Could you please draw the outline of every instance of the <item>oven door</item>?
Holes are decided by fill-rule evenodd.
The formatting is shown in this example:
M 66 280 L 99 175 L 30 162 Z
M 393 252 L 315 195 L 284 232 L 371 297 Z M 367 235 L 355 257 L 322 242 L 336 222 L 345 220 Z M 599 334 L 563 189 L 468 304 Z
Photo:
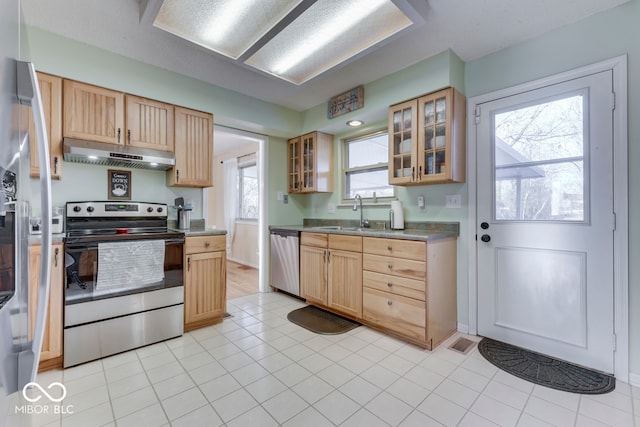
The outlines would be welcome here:
M 69 305 L 168 288 L 183 286 L 183 261 L 184 237 L 160 239 L 143 238 L 116 240 L 97 242 L 65 243 L 66 290 L 65 295 L 65 305 Z

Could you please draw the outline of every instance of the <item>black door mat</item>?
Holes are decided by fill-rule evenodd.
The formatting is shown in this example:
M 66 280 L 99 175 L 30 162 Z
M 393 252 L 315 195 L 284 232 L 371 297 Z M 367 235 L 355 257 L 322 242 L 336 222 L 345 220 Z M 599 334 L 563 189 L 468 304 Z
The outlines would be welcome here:
M 615 377 L 588 369 L 504 343 L 487 338 L 483 338 L 478 345 L 478 350 L 490 363 L 503 370 L 524 380 L 558 390 L 575 393 L 586 394 L 603 394 L 615 390 Z
M 361 324 L 318 308 L 311 305 L 292 311 L 287 315 L 288 320 L 315 333 L 322 334 L 341 334 L 360 326 Z

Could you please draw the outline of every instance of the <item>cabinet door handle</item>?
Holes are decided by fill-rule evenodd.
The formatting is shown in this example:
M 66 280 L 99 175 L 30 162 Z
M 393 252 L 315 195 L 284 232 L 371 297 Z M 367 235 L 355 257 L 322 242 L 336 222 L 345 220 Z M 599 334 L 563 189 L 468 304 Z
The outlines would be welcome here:
M 387 303 L 390 307 L 392 305 L 392 301 L 390 300 L 388 300 Z
M 326 251 L 323 251 L 323 263 L 327 262 L 326 261 L 326 257 L 327 255 Z
M 121 134 L 121 130 L 119 127 L 117 130 L 117 143 L 120 144 Z
M 327 253 L 327 263 L 330 263 L 330 257 L 331 253 L 329 250 Z
M 55 267 L 58 267 L 59 255 L 59 248 L 56 248 L 55 251 L 55 259 L 54 257 L 55 261 L 54 261 L 55 263 Z
M 422 172 L 422 167 L 420 164 L 419 169 L 418 176 L 418 180 L 422 179 L 421 178 Z
M 188 266 L 187 271 L 190 271 L 191 259 L 189 256 L 187 260 L 188 261 L 187 264 Z
M 415 167 L 412 167 L 412 181 L 415 181 Z
M 131 145 L 131 132 L 130 128 L 127 132 L 127 140 L 128 138 L 127 144 L 130 145 Z
M 56 174 L 57 176 L 58 170 L 59 159 L 58 156 L 54 156 L 54 174 Z
M 179 180 L 179 170 L 180 169 L 176 170 L 176 181 L 178 184 Z

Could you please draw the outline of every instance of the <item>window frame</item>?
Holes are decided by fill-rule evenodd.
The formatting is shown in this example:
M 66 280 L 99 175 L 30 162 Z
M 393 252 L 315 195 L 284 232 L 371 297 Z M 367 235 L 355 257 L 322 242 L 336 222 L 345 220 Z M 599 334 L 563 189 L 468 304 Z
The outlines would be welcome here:
M 237 206 L 238 212 L 236 220 L 240 221 L 257 222 L 259 219 L 259 188 L 258 191 L 258 212 L 256 218 L 245 217 L 243 216 L 244 196 L 244 188 L 243 184 L 244 174 L 244 169 L 255 167 L 257 172 L 257 159 L 253 159 L 248 161 L 241 162 L 239 157 L 238 162 L 237 170 L 238 188 L 238 197 Z M 258 182 L 259 187 L 259 175 L 255 178 Z
M 342 165 L 341 176 L 342 182 L 340 198 L 342 204 L 347 205 L 351 205 L 355 198 L 353 197 L 347 197 L 349 186 L 349 175 L 354 173 L 384 170 L 387 176 L 389 167 L 388 152 L 386 161 L 368 165 L 351 168 L 348 167 L 349 161 L 349 144 L 359 141 L 383 135 L 387 135 L 388 140 L 388 128 L 384 127 L 379 129 L 356 135 L 342 139 L 342 151 Z M 388 204 L 393 200 L 397 198 L 397 186 L 387 183 L 393 190 L 393 195 L 384 197 L 362 197 L 362 201 L 366 203 Z

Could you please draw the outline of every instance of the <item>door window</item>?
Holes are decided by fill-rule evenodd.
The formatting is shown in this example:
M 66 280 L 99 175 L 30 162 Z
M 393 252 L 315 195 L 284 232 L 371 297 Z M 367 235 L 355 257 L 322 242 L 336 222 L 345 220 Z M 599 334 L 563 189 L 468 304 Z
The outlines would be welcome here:
M 531 105 L 519 105 L 493 115 L 495 180 L 494 209 L 494 219 L 498 221 L 562 221 L 583 222 L 587 220 L 587 204 L 585 186 L 588 181 L 585 169 L 588 162 L 584 154 L 588 153 L 585 118 L 589 116 L 587 110 L 587 93 L 581 91 L 577 93 L 564 94 L 557 98 L 544 100 Z

